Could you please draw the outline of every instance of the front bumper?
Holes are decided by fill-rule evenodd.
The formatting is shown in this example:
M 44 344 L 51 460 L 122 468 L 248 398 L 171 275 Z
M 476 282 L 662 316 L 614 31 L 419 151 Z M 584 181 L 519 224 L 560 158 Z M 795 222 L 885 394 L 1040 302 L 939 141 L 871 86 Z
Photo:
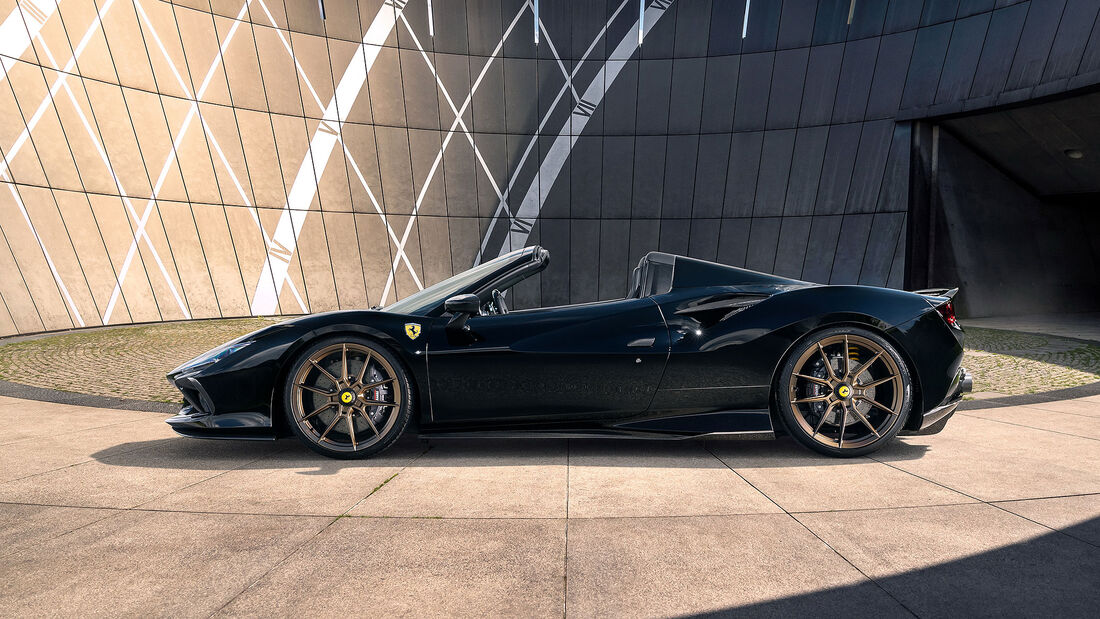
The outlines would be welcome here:
M 252 411 L 217 413 L 212 400 L 200 379 L 200 373 L 168 375 L 170 382 L 179 389 L 183 396 L 184 402 L 180 412 L 166 421 L 176 433 L 189 437 L 258 440 L 271 440 L 276 438 L 271 426 L 270 415 L 266 412 Z
M 959 368 L 952 382 L 949 394 L 940 404 L 924 413 L 919 428 L 914 430 L 904 431 L 900 434 L 909 435 L 925 435 L 937 433 L 943 429 L 950 417 L 954 414 L 962 400 L 964 394 L 973 391 L 973 377 L 965 368 Z

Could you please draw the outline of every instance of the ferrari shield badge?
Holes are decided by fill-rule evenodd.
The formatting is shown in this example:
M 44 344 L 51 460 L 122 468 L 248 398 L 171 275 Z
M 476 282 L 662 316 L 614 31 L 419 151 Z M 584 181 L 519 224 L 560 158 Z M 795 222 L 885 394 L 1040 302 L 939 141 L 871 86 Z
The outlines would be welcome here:
M 417 323 L 406 323 L 404 327 L 406 335 L 412 340 L 414 340 L 420 335 L 421 329 L 421 325 Z

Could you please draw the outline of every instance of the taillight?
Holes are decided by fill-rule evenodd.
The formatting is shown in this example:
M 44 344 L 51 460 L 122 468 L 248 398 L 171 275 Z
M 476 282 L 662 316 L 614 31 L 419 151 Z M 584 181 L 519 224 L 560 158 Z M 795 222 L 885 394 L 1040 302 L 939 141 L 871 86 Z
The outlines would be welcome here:
M 936 309 L 943 318 L 947 324 L 953 327 L 957 327 L 957 320 L 954 307 L 952 301 L 948 300 L 948 301 L 938 306 Z

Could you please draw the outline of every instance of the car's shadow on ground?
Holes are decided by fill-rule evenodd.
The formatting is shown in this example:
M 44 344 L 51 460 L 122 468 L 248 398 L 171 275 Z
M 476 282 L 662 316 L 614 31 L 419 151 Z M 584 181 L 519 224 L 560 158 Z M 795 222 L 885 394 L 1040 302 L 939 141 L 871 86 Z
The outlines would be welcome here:
M 332 474 L 346 468 L 384 467 L 412 465 L 420 467 L 505 467 L 565 464 L 576 466 L 666 468 L 711 468 L 727 466 L 738 469 L 842 465 L 867 461 L 863 458 L 841 459 L 824 456 L 806 449 L 787 436 L 775 440 L 753 441 L 687 440 L 671 441 L 616 439 L 425 439 L 406 437 L 381 454 L 367 459 L 351 460 L 330 459 L 313 452 L 294 439 L 263 441 L 202 440 L 179 437 L 122 443 L 92 454 L 95 460 L 112 466 L 188 470 L 221 470 L 241 468 L 268 469 L 302 469 L 303 474 Z M 920 459 L 929 448 L 925 445 L 909 444 L 903 436 L 878 452 L 892 460 Z

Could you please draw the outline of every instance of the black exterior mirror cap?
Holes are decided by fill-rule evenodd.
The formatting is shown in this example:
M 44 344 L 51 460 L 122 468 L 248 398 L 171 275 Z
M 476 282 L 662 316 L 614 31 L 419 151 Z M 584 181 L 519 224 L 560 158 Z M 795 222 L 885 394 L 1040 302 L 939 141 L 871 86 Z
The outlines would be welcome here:
M 464 294 L 451 297 L 446 300 L 444 306 L 446 311 L 455 314 L 476 314 L 479 312 L 481 303 L 479 297 L 474 294 Z

